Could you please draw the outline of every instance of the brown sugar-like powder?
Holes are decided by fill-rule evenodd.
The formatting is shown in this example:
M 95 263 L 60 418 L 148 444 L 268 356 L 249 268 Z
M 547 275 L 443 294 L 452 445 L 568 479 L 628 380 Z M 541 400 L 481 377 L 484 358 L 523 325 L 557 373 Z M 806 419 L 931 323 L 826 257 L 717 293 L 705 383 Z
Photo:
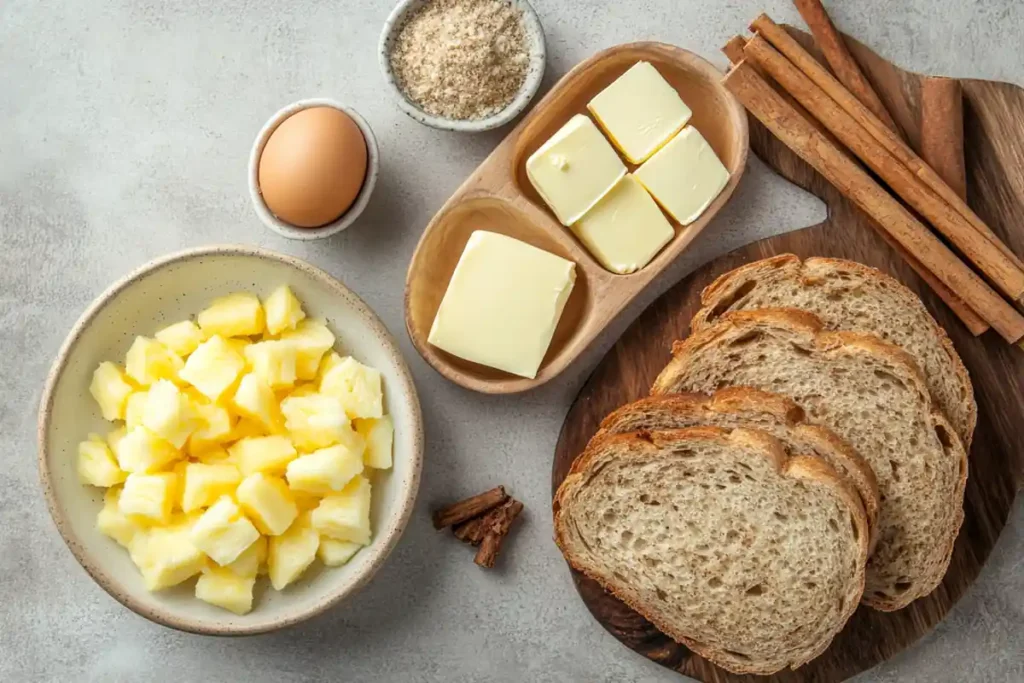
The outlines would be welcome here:
M 511 102 L 526 78 L 529 62 L 521 11 L 503 0 L 432 0 L 408 18 L 395 40 L 389 57 L 398 85 L 410 100 L 429 114 L 461 120 L 480 119 L 498 112 Z

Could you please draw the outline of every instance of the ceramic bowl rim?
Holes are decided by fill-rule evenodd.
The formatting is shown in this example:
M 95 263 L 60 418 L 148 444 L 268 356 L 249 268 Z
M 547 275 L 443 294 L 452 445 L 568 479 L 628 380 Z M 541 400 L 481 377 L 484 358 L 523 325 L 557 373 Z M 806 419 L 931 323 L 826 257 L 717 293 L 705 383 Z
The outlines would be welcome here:
M 37 419 L 37 455 L 40 481 L 49 514 L 68 549 L 86 572 L 105 592 L 130 610 L 152 621 L 174 629 L 204 635 L 255 635 L 291 626 L 325 612 L 365 586 L 383 565 L 407 527 L 415 505 L 422 473 L 424 437 L 421 407 L 411 373 L 395 339 L 377 315 L 362 299 L 329 273 L 301 259 L 259 247 L 233 244 L 218 244 L 178 251 L 150 260 L 117 280 L 94 299 L 76 321 L 62 344 L 46 377 Z M 54 391 L 82 334 L 104 308 L 141 278 L 171 265 L 201 257 L 226 255 L 254 257 L 278 262 L 299 269 L 344 297 L 367 323 L 395 362 L 402 388 L 396 395 L 409 395 L 409 409 L 414 428 L 410 438 L 411 476 L 401 492 L 400 508 L 382 536 L 378 536 L 376 553 L 361 574 L 354 575 L 348 584 L 324 596 L 310 608 L 266 621 L 243 625 L 209 625 L 202 619 L 176 616 L 160 606 L 152 607 L 142 604 L 120 586 L 120 582 L 87 552 L 70 527 L 51 481 L 47 432 L 53 416 Z

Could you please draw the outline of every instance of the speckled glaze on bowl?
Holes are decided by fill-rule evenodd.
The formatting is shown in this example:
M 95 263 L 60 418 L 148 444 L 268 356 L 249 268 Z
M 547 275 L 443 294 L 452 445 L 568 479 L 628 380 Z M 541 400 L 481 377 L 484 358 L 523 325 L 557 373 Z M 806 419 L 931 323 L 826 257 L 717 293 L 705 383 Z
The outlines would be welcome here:
M 283 108 L 273 115 L 258 133 L 251 150 L 248 169 L 248 186 L 254 209 L 262 222 L 271 229 L 286 238 L 305 241 L 326 238 L 350 227 L 366 208 L 376 184 L 379 173 L 379 149 L 372 129 L 363 117 L 355 110 L 331 99 L 323 98 L 313 98 L 298 101 Z M 367 148 L 367 168 L 363 184 L 353 203 L 346 212 L 334 221 L 319 227 L 311 228 L 298 227 L 281 220 L 271 212 L 264 201 L 259 185 L 259 164 L 261 156 L 269 138 L 286 119 L 298 112 L 306 109 L 323 106 L 335 108 L 350 116 L 360 129 Z
M 529 66 L 523 85 L 510 103 L 502 110 L 482 119 L 465 120 L 453 119 L 432 115 L 424 111 L 405 96 L 397 82 L 391 66 L 389 55 L 394 41 L 410 15 L 430 0 L 401 0 L 386 20 L 381 34 L 378 51 L 380 69 L 401 110 L 415 120 L 438 129 L 459 132 L 480 132 L 494 129 L 507 124 L 525 109 L 536 93 L 540 85 L 546 65 L 546 43 L 542 25 L 532 6 L 525 0 L 508 0 L 511 5 L 522 10 L 524 30 L 529 52 Z
M 420 406 L 410 373 L 390 332 L 360 298 L 324 271 L 295 258 L 257 248 L 225 245 L 183 251 L 151 261 L 114 284 L 95 300 L 76 323 L 61 348 L 45 383 L 38 420 L 39 465 L 42 487 L 52 518 L 70 550 L 94 580 L 115 599 L 144 617 L 173 628 L 201 634 L 238 635 L 261 633 L 295 624 L 338 604 L 370 580 L 395 546 L 410 517 L 419 486 L 423 448 L 423 433 Z M 106 433 L 112 425 L 102 419 L 88 389 L 94 367 L 103 360 L 122 358 L 136 335 L 152 335 L 159 327 L 196 314 L 215 296 L 246 289 L 264 297 L 280 284 L 289 284 L 311 317 L 324 317 L 337 337 L 336 348 L 382 371 L 386 409 L 395 422 L 394 469 L 373 472 L 372 542 L 343 567 L 325 568 L 318 561 L 297 583 L 277 593 L 263 577 L 257 582 L 254 611 L 242 617 L 199 601 L 193 596 L 194 580 L 159 593 L 148 593 L 126 550 L 96 530 L 95 521 L 105 490 L 80 484 L 76 470 L 76 445 L 91 432 Z

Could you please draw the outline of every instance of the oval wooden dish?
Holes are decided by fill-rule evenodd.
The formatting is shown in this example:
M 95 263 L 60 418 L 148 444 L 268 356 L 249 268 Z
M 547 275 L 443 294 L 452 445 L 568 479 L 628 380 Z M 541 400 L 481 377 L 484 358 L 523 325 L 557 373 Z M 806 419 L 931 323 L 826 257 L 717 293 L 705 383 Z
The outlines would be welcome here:
M 584 351 L 610 321 L 683 251 L 729 200 L 745 168 L 748 151 L 748 122 L 742 106 L 720 85 L 721 73 L 709 62 L 689 51 L 663 43 L 643 42 L 619 45 L 596 54 L 568 72 L 471 175 L 430 221 L 417 247 L 408 270 L 405 294 L 406 325 L 412 342 L 424 359 L 443 376 L 466 388 L 493 394 L 523 392 L 553 379 Z M 655 66 L 694 112 L 690 123 L 700 131 L 732 175 L 726 187 L 698 220 L 684 228 L 671 220 L 677 235 L 646 267 L 631 275 L 617 275 L 603 268 L 570 231 L 558 222 L 527 179 L 525 161 L 574 114 L 585 113 L 587 102 L 637 62 L 646 60 Z M 576 282 L 536 378 L 527 379 L 463 360 L 430 345 L 427 340 L 433 320 L 471 232 L 482 229 L 505 234 L 577 263 Z

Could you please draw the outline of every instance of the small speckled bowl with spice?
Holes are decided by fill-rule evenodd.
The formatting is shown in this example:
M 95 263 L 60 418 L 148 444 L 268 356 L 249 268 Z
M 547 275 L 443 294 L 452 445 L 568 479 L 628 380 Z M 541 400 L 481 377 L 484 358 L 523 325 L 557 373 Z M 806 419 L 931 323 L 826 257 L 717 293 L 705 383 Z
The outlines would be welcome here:
M 463 132 L 479 132 L 497 128 L 508 123 L 524 110 L 538 90 L 545 69 L 546 51 L 543 29 L 533 8 L 524 0 L 402 0 L 392 12 L 385 23 L 379 46 L 379 62 L 386 81 L 393 91 L 399 107 L 410 117 L 426 125 L 443 130 Z M 438 11 L 446 7 L 457 13 L 483 12 L 487 14 L 498 5 L 509 7 L 518 14 L 520 20 L 515 28 L 522 31 L 522 65 L 513 68 L 512 79 L 522 72 L 522 80 L 518 87 L 499 108 L 481 115 L 462 117 L 429 112 L 427 107 L 418 103 L 408 94 L 392 60 L 404 30 L 410 22 L 427 9 Z M 474 23 L 475 28 L 486 30 L 487 23 L 486 19 Z M 448 22 L 445 29 L 458 31 L 458 22 Z M 460 93 L 454 93 L 455 99 L 460 99 Z M 430 46 L 436 47 L 437 43 L 433 41 Z M 486 110 L 486 103 L 480 106 Z

